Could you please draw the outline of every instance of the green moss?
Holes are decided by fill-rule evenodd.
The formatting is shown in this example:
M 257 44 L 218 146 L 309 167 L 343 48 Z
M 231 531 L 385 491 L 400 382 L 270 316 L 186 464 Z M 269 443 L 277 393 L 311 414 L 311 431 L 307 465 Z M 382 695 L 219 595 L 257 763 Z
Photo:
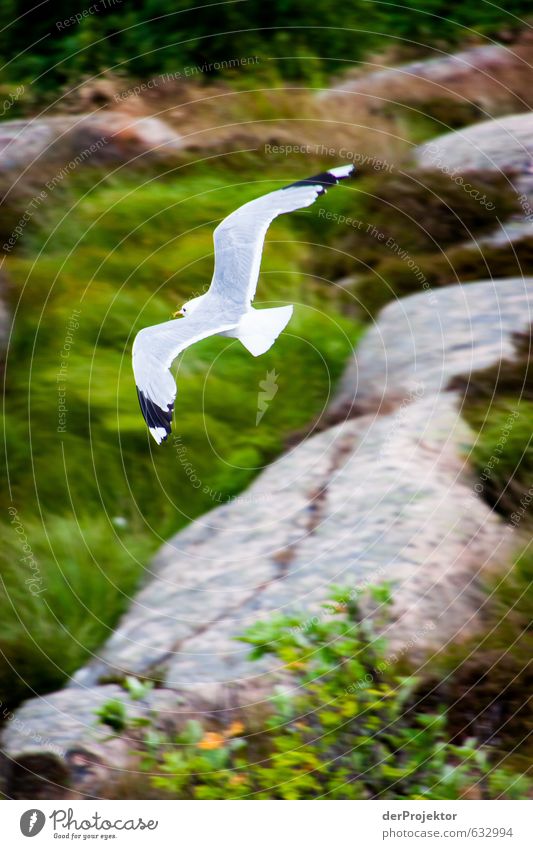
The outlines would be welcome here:
M 478 122 L 484 119 L 485 115 L 482 109 L 475 103 L 468 100 L 462 100 L 455 98 L 442 96 L 418 100 L 415 105 L 424 115 L 428 119 L 436 123 L 432 125 L 433 135 L 442 133 L 449 129 L 459 129 Z
M 532 522 L 529 508 L 530 490 L 533 484 L 533 437 L 532 433 L 533 411 L 533 368 L 531 360 L 531 333 L 516 334 L 515 356 L 490 367 L 455 379 L 450 384 L 450 388 L 460 391 L 463 396 L 461 412 L 477 435 L 475 443 L 469 455 L 469 460 L 473 466 L 480 493 L 492 507 L 514 523 L 527 526 Z

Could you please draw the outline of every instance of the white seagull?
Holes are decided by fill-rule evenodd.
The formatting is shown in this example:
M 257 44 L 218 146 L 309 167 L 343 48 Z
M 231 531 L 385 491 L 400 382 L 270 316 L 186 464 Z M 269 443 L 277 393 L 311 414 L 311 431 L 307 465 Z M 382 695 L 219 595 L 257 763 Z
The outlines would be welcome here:
M 135 338 L 132 352 L 133 368 L 141 409 L 151 434 L 159 445 L 171 432 L 172 415 L 177 389 L 170 367 L 175 358 L 191 344 L 215 334 L 238 339 L 253 356 L 263 354 L 269 349 L 290 320 L 294 306 L 256 310 L 252 306 L 257 284 L 265 235 L 272 220 L 279 215 L 309 206 L 331 186 L 350 176 L 354 169 L 353 164 L 334 168 L 312 177 L 297 182 L 248 202 L 224 219 L 214 231 L 215 265 L 211 286 L 206 293 L 185 303 L 179 313 L 184 317 L 142 329 Z

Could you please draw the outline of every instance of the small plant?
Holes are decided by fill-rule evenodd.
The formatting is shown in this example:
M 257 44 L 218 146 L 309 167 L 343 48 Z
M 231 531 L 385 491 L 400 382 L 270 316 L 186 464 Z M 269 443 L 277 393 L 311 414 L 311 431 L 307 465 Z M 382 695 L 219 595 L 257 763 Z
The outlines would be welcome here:
M 152 690 L 154 685 L 154 681 L 142 681 L 132 676 L 126 676 L 124 683 L 125 688 L 133 700 L 141 700 L 147 696 Z
M 282 661 L 293 680 L 272 697 L 272 712 L 262 732 L 247 734 L 239 721 L 224 728 L 206 730 L 199 722 L 191 722 L 164 754 L 145 749 L 143 767 L 150 773 L 153 786 L 165 796 L 190 799 L 222 799 L 237 798 L 282 799 L 454 799 L 466 796 L 490 799 L 493 795 L 520 798 L 527 790 L 526 780 L 505 770 L 491 768 L 488 750 L 477 747 L 474 739 L 457 746 L 448 740 L 445 711 L 427 714 L 411 706 L 416 680 L 396 674 L 385 643 L 362 613 L 360 595 L 337 589 L 321 614 L 307 621 L 297 616 L 279 617 L 252 627 L 242 639 L 253 647 L 252 658 L 272 654 Z M 373 590 L 373 603 L 386 610 L 391 601 L 387 589 Z
M 125 704 L 118 699 L 111 699 L 103 704 L 95 713 L 100 724 L 109 726 L 116 732 L 137 728 L 147 728 L 144 738 L 144 744 L 149 747 L 155 738 L 159 741 L 159 736 L 152 726 L 151 720 L 146 717 L 129 717 Z M 126 676 L 122 683 L 124 689 L 132 701 L 139 701 L 145 699 L 154 687 L 154 681 L 142 681 L 133 676 Z
M 95 712 L 101 724 L 108 726 L 117 732 L 125 730 L 128 725 L 128 717 L 126 707 L 119 699 L 112 699 L 105 703 Z

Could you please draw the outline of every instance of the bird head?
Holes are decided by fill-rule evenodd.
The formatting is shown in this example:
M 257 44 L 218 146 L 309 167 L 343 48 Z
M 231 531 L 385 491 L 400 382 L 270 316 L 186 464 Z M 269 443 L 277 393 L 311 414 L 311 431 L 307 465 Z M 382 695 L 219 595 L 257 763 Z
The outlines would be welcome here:
M 201 295 L 190 300 L 185 303 L 174 315 L 189 316 L 196 310 L 205 296 Z

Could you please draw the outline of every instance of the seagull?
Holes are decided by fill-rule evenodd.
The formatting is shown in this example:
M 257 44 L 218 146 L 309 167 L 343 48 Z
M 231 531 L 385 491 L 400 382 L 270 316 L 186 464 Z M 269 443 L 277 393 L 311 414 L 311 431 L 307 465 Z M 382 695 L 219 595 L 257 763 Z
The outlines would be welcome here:
M 133 369 L 141 411 L 155 441 L 160 444 L 170 436 L 173 410 L 177 389 L 170 367 L 177 356 L 192 344 L 215 334 L 238 339 L 253 356 L 258 356 L 268 351 L 290 320 L 293 310 L 293 305 L 257 310 L 251 306 L 255 296 L 266 230 L 278 215 L 309 206 L 329 188 L 352 174 L 355 168 L 352 164 L 333 168 L 257 198 L 243 205 L 223 220 L 214 231 L 215 263 L 213 279 L 207 292 L 186 302 L 178 312 L 179 318 L 142 329 L 135 337 L 132 351 Z

